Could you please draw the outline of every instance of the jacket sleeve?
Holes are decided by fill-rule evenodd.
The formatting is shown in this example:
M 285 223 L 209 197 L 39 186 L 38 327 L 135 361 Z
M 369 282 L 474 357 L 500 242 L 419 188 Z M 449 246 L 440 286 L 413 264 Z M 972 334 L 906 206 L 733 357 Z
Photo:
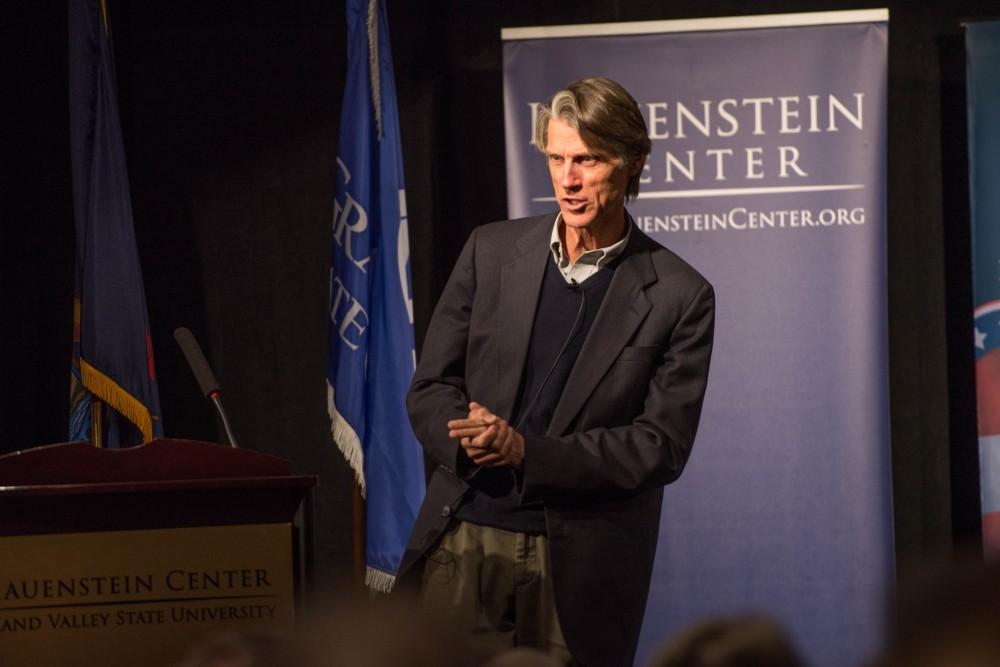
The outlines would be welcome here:
M 446 421 L 468 417 L 469 398 L 465 379 L 469 330 L 476 287 L 474 255 L 478 229 L 474 230 L 465 245 L 434 310 L 425 338 L 419 361 L 407 397 L 407 408 L 413 430 L 429 458 L 435 463 L 460 473 L 473 464 L 455 440 L 448 438 Z
M 618 426 L 586 429 L 563 436 L 526 436 L 522 496 L 524 500 L 544 499 L 548 502 L 639 491 L 665 485 L 679 476 L 690 454 L 700 416 L 707 381 L 714 329 L 714 293 L 707 281 L 696 293 L 684 310 L 665 345 L 653 360 L 657 367 L 652 371 L 641 409 L 629 423 Z

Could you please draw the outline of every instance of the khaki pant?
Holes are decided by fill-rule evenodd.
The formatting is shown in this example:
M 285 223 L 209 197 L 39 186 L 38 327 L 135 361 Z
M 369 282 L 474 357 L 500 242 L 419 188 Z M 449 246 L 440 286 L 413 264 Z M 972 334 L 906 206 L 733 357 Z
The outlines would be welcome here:
M 421 606 L 426 613 L 469 639 L 476 658 L 481 662 L 516 646 L 526 646 L 546 652 L 568 665 L 571 657 L 562 635 L 555 609 L 546 536 L 530 535 L 457 521 L 427 558 L 420 595 Z

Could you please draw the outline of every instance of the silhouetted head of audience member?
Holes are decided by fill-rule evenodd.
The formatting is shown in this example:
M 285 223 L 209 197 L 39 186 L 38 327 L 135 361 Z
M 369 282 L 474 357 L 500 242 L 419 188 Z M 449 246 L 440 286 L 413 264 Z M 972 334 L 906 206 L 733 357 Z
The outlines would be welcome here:
M 433 624 L 409 598 L 377 597 L 344 599 L 326 605 L 324 611 L 303 622 L 298 633 L 304 651 L 306 667 L 479 667 L 473 663 L 462 639 L 451 629 Z
M 564 663 L 556 658 L 536 649 L 524 647 L 518 647 L 500 654 L 485 663 L 482 667 L 564 667 Z
M 946 563 L 924 567 L 902 578 L 897 594 L 895 620 L 891 634 L 889 651 L 883 665 L 891 667 L 995 667 L 1000 664 L 1000 563 L 984 564 L 979 553 Z
M 786 635 L 777 624 L 767 618 L 759 616 L 734 616 L 703 621 L 683 630 L 670 640 L 651 662 L 649 667 L 802 667 L 803 663 Z
M 272 633 L 233 632 L 209 637 L 195 646 L 176 667 L 302 667 L 294 646 L 288 638 Z

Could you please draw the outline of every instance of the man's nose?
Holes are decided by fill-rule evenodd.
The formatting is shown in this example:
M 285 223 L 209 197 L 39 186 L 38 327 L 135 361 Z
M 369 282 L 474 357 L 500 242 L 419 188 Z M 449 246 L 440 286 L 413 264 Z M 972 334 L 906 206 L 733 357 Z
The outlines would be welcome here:
M 580 182 L 578 170 L 578 165 L 572 160 L 567 160 L 563 163 L 560 175 L 560 185 L 565 189 L 572 189 L 579 186 Z

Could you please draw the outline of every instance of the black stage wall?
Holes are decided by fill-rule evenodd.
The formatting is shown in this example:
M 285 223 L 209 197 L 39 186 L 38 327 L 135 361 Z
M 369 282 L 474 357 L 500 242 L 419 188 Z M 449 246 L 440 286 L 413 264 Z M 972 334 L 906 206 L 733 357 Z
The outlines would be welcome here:
M 242 446 L 289 457 L 298 471 L 319 474 L 316 564 L 324 589 L 341 585 L 350 572 L 350 472 L 329 439 L 325 407 L 326 299 L 336 146 L 345 63 L 343 3 L 297 2 L 155 3 L 113 0 L 111 4 L 123 125 L 166 430 L 173 437 L 220 440 L 219 425 L 170 337 L 175 326 L 188 326 L 198 335 L 222 383 L 226 402 Z M 978 0 L 918 9 L 914 3 L 890 2 L 889 201 L 890 377 L 896 548 L 903 569 L 932 553 L 978 540 L 978 480 L 974 401 L 962 21 L 990 16 L 996 2 Z M 505 217 L 500 27 L 506 26 L 646 20 L 863 8 L 872 4 L 807 1 L 552 1 L 548 3 L 504 0 L 412 2 L 388 1 L 403 135 L 418 342 L 460 247 L 473 226 Z M 9 55 L 4 100 L 2 218 L 4 335 L 1 452 L 65 440 L 70 340 L 73 236 L 68 154 L 65 5 L 27 2 L 6 11 L 0 33 Z

